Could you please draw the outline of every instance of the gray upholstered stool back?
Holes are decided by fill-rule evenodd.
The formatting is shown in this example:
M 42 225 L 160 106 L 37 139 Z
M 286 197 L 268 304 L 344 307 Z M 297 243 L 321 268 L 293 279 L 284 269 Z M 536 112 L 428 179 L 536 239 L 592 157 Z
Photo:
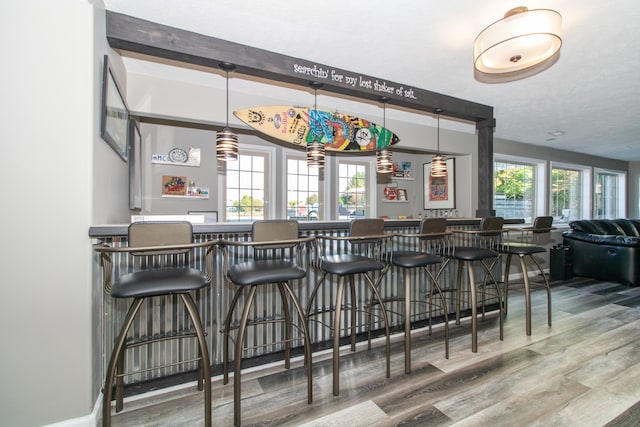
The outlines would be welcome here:
M 191 222 L 181 221 L 177 222 L 135 222 L 129 225 L 128 234 L 130 247 L 148 247 L 168 245 L 179 245 L 192 243 L 193 239 L 192 226 Z M 182 250 L 164 251 L 160 250 L 151 252 L 137 253 L 132 253 L 136 255 L 167 254 L 176 254 L 189 252 L 187 248 Z

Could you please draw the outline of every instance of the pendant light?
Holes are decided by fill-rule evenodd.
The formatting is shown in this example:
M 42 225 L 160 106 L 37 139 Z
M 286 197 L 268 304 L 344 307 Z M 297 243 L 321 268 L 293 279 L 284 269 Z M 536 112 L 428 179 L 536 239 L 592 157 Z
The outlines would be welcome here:
M 440 132 L 440 114 L 444 111 L 439 108 L 433 111 L 437 114 L 437 151 L 436 155 L 432 157 L 431 168 L 431 177 L 443 177 L 447 176 L 447 168 L 446 157 L 440 154 L 439 148 Z
M 217 159 L 222 161 L 237 160 L 238 156 L 238 135 L 229 129 L 229 72 L 235 69 L 235 65 L 225 62 L 219 64 L 219 67 L 226 72 L 226 127 L 221 131 L 216 132 L 216 147 Z
M 393 172 L 393 167 L 392 154 L 391 150 L 386 147 L 377 152 L 377 158 L 376 167 L 377 173 L 385 174 Z M 382 138 L 384 134 L 382 133 L 386 132 L 386 103 L 391 99 L 388 97 L 381 97 L 380 99 L 383 104 L 383 130 L 379 138 Z
M 323 168 L 325 161 L 325 148 L 323 143 L 318 140 L 317 123 L 315 123 L 317 115 L 317 90 L 322 87 L 322 83 L 316 82 L 310 82 L 309 84 L 314 90 L 314 101 L 313 118 L 311 112 L 309 115 L 309 132 L 311 132 L 313 138 L 311 142 L 307 142 L 306 149 L 308 167 L 314 167 Z

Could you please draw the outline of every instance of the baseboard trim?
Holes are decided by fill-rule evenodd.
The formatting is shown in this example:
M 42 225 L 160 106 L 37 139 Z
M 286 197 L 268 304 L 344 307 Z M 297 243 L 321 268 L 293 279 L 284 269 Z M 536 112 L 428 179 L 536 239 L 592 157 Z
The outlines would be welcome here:
M 98 422 L 98 413 L 99 415 L 101 410 L 102 404 L 102 394 L 99 394 L 93 408 L 92 412 L 88 415 L 81 417 L 71 419 L 47 425 L 43 427 L 93 427 L 97 426 Z

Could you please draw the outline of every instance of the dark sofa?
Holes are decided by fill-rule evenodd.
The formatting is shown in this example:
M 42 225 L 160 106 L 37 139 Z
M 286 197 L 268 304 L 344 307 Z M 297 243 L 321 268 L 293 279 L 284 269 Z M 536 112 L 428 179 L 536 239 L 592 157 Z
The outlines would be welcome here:
M 571 261 L 573 273 L 578 276 L 590 277 L 608 281 L 627 283 L 640 285 L 640 219 L 619 219 L 609 220 L 601 219 L 599 220 L 579 220 L 568 223 L 572 230 L 563 232 L 564 245 L 569 247 L 569 254 Z

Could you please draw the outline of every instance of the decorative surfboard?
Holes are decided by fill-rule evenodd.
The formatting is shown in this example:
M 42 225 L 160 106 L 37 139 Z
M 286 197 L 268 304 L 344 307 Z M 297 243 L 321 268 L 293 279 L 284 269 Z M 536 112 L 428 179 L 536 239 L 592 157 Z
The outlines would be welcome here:
M 315 109 L 307 107 L 287 106 L 257 106 L 233 112 L 236 117 L 253 128 L 271 137 L 293 144 L 305 146 L 315 139 L 324 144 L 326 150 L 337 151 L 371 151 L 386 148 L 399 142 L 398 136 L 384 127 L 364 119 L 341 113 Z

